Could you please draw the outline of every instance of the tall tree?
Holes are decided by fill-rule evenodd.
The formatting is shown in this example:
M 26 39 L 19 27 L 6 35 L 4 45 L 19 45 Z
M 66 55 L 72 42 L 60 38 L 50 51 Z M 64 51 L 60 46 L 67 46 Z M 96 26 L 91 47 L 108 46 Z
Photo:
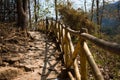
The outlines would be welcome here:
M 118 4 L 118 10 L 117 8 L 118 12 L 118 18 L 120 21 L 120 0 Z
M 67 5 L 69 5 L 69 0 L 67 0 Z
M 35 18 L 35 19 L 36 24 L 38 19 L 37 14 L 37 2 L 38 1 L 34 0 L 34 12 L 35 16 L 34 14 Z
M 85 12 L 87 12 L 86 4 L 86 0 L 84 0 L 84 4 Z
M 91 12 L 91 19 L 90 19 L 92 22 L 93 18 L 93 12 L 94 4 L 94 0 L 92 0 Z
M 67 7 L 70 8 L 71 8 L 72 4 L 71 4 L 70 0 L 67 0 Z
M 31 12 L 30 5 L 31 7 L 30 3 L 31 5 L 30 0 L 28 0 L 28 2 L 29 6 L 28 4 L 29 12 L 29 21 L 30 25 L 29 23 L 31 29 L 32 24 L 31 21 Z
M 57 5 L 57 0 L 55 0 L 55 10 L 56 20 L 58 20 L 58 16 Z
M 100 18 L 100 26 L 102 23 L 102 21 L 104 13 L 105 4 L 105 0 L 103 0 L 102 12 Z
M 37 5 L 37 12 L 38 10 L 37 14 L 39 18 L 40 15 L 40 0 L 38 0 Z
M 17 0 L 17 6 L 18 20 L 18 26 L 21 27 L 22 30 L 26 29 L 28 24 L 28 11 L 27 13 L 28 9 L 28 0 Z
M 97 24 L 100 25 L 100 21 L 99 10 L 99 0 L 96 0 L 96 9 L 97 7 L 96 12 L 96 16 Z

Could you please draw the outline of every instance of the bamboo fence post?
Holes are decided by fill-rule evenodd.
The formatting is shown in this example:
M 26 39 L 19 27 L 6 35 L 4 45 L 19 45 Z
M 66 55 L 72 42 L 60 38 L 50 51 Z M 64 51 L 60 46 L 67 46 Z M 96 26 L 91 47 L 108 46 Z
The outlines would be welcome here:
M 43 31 L 45 31 L 45 23 L 43 19 Z
M 76 60 L 75 58 L 74 65 L 73 64 L 76 76 L 76 80 L 81 80 L 81 76 L 80 73 L 77 62 L 77 58 Z
M 75 60 L 77 56 L 80 51 L 80 41 L 78 41 L 78 42 L 73 53 L 72 52 L 72 50 L 71 52 L 72 54 L 71 59 L 69 62 L 68 68 L 69 67 L 71 67 Z M 72 45 L 74 44 L 69 44 Z M 69 49 L 71 50 L 73 49 Z
M 63 40 L 64 36 L 64 30 L 62 26 L 61 29 L 61 43 L 63 53 L 64 51 L 64 38 Z
M 56 27 L 57 39 L 58 44 L 60 39 L 59 37 L 60 33 L 59 35 L 59 23 L 56 23 Z
M 87 80 L 87 61 L 84 49 L 83 50 L 84 42 L 83 40 L 80 40 L 80 55 L 79 53 L 80 57 L 80 61 L 81 73 L 81 80 Z
M 47 36 L 48 31 L 49 21 L 48 23 L 48 18 L 46 16 L 46 29 L 45 27 L 46 34 Z
M 64 46 L 65 56 L 65 61 L 66 69 L 68 67 L 69 59 L 69 53 L 68 55 L 69 51 L 69 47 L 67 37 L 67 33 L 68 33 L 64 28 L 65 32 L 65 38 L 64 36 L 65 41 L 64 45 L 65 44 Z
M 40 24 L 41 24 L 40 28 L 41 27 L 40 29 L 42 30 L 43 26 L 43 22 L 42 20 Z
M 54 34 L 54 21 L 52 21 L 52 31 Z
M 62 28 L 62 41 L 61 39 L 62 43 L 62 48 L 64 55 L 63 56 L 65 65 L 66 63 L 66 59 L 65 61 L 66 57 L 65 59 L 66 53 L 66 47 L 65 40 L 66 42 L 65 37 L 65 30 L 66 29 Z
M 57 26 L 56 21 L 53 22 L 54 25 L 52 26 L 54 26 L 53 29 L 54 32 L 57 37 L 57 34 L 56 31 L 57 33 L 56 29 L 57 31 L 56 24 Z
M 87 80 L 87 59 L 85 54 L 84 45 L 85 40 L 84 39 L 80 37 L 79 39 L 80 43 L 80 51 L 79 56 L 80 54 L 80 58 L 81 66 L 80 64 L 81 70 L 81 80 Z M 87 33 L 88 32 L 87 29 L 83 28 L 79 31 L 81 31 L 81 33 L 86 32 Z
M 43 30 L 44 26 L 44 21 L 42 19 L 42 24 L 41 29 L 43 32 L 44 28 Z
M 42 32 L 44 29 L 44 21 L 42 21 Z
M 57 22 L 55 20 L 55 33 L 57 38 L 58 36 L 58 35 L 57 32 L 58 34 L 57 30 L 58 32 L 57 26 Z
M 61 29 L 59 22 L 58 25 L 58 31 L 59 35 L 58 38 L 59 36 L 58 40 L 59 38 L 59 44 L 61 41 L 61 31 L 60 27 Z
M 93 57 L 86 43 L 84 41 L 84 45 L 83 48 L 85 51 L 86 56 L 89 63 L 94 73 L 96 80 L 104 80 L 104 79 L 96 63 L 95 62 Z
M 53 20 L 51 18 L 51 27 L 50 25 L 51 29 L 50 27 L 52 33 L 53 31 Z
M 60 23 L 59 26 L 59 43 L 61 51 L 63 52 L 62 45 L 62 28 Z
M 57 36 L 57 24 L 55 20 L 54 25 L 54 27 L 53 27 L 55 35 Z
M 78 51 L 73 50 L 75 49 L 74 48 L 71 38 L 70 34 L 68 33 L 66 37 L 67 38 L 69 43 L 68 43 L 70 50 L 71 55 L 72 55 L 72 56 L 70 56 L 68 64 L 68 66 L 66 67 L 70 68 L 69 64 L 73 65 L 69 62 L 73 62 L 70 60 L 74 58 L 72 57 L 73 56 L 75 56 L 76 58 L 77 54 Z M 77 59 L 74 59 L 73 63 L 75 74 L 77 80 L 81 80 L 81 76 L 79 72 L 78 64 L 77 63 Z M 75 53 L 73 52 L 77 52 L 76 53 Z M 66 31 L 67 31 L 67 30 L 66 29 Z M 78 47 L 77 46 L 77 48 L 78 48 Z M 74 53 L 74 55 L 73 54 Z
M 72 50 L 74 50 L 74 47 L 72 42 L 70 33 L 68 31 L 67 36 L 68 37 L 66 37 L 68 41 L 68 43 L 70 50 L 70 57 L 72 58 L 73 53 Z M 70 58 L 70 61 L 69 62 L 72 60 Z M 67 30 L 66 29 L 66 31 L 67 31 Z M 69 64 L 70 64 L 71 63 L 69 63 Z
M 68 74 L 71 80 L 75 80 L 71 72 L 69 71 L 68 70 Z
M 51 20 L 48 22 L 50 23 L 49 26 L 49 32 L 51 32 Z
M 70 51 L 71 54 L 70 55 L 71 58 L 68 65 L 68 68 L 71 67 L 75 60 L 79 52 L 80 46 L 80 42 L 79 40 L 76 46 L 74 50 L 74 48 L 71 38 L 70 34 L 69 32 L 67 37 L 69 41 Z

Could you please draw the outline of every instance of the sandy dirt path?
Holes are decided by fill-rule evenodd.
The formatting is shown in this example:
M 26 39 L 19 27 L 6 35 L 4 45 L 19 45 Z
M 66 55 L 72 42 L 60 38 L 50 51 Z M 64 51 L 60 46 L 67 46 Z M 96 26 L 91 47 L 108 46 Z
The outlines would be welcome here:
M 24 72 L 20 75 L 18 76 L 14 79 L 12 80 L 57 80 L 57 76 L 60 74 L 62 66 L 61 68 L 61 62 L 59 58 L 60 51 L 59 53 L 54 43 L 46 37 L 46 35 L 39 32 L 28 32 L 30 33 L 32 37 L 34 37 L 35 40 L 28 43 L 29 44 L 28 51 L 25 53 L 20 53 L 18 54 L 22 56 L 22 58 L 19 63 L 18 65 L 20 68 L 24 67 L 25 71 L 26 72 Z

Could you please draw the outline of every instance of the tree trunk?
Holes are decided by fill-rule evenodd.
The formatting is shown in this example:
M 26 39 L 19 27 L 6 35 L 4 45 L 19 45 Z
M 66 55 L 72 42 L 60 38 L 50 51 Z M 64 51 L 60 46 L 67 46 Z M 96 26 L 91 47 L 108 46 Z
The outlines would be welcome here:
M 37 8 L 37 5 L 36 0 L 34 0 L 34 12 L 35 16 L 34 14 L 35 18 L 35 23 L 37 23 L 37 10 L 36 12 Z
M 103 0 L 103 4 L 102 11 L 100 18 L 100 26 L 102 24 L 102 20 L 104 13 L 105 1 L 106 0 Z
M 58 16 L 57 5 L 57 0 L 55 0 L 55 10 L 56 20 L 58 20 Z
M 29 12 L 29 24 L 30 22 L 29 27 L 31 28 L 32 27 L 31 20 L 31 12 L 30 8 L 31 4 L 30 6 L 30 0 L 28 0 L 28 2 L 29 6 L 28 4 Z
M 28 12 L 27 14 L 28 6 L 28 0 L 17 0 L 17 5 L 18 19 L 18 26 L 23 30 L 27 28 L 28 22 Z
M 120 2 L 119 0 L 118 9 L 118 18 L 120 22 Z
M 21 24 L 21 12 L 20 9 L 21 11 L 21 7 L 22 3 L 21 0 L 16 0 L 17 2 L 17 24 L 20 28 Z
M 37 17 L 41 16 L 39 15 L 40 13 L 40 1 L 38 0 L 37 5 L 38 5 L 37 10 L 38 12 Z
M 87 12 L 86 4 L 86 0 L 84 0 L 84 4 L 85 12 Z
M 93 19 L 93 12 L 94 4 L 94 0 L 92 0 L 92 4 L 91 11 L 91 22 Z
M 96 7 L 97 5 L 96 14 L 96 18 L 98 26 L 98 33 L 101 39 L 102 36 L 101 35 L 101 26 L 100 21 L 99 8 L 99 0 L 96 0 Z
M 96 0 L 96 7 L 97 5 L 96 14 L 97 24 L 100 25 L 100 21 L 99 10 L 99 0 Z

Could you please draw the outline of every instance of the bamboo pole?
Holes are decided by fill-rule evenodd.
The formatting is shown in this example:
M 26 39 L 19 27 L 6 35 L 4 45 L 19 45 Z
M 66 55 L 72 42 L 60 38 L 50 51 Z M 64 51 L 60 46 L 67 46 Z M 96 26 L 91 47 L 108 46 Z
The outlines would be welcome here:
M 60 24 L 59 25 L 59 43 L 61 52 L 63 52 L 62 45 L 62 28 Z
M 68 67 L 69 59 L 69 46 L 68 42 L 69 44 L 67 37 L 68 32 L 65 30 L 65 49 L 64 49 L 66 53 L 65 52 L 66 63 L 66 67 Z
M 59 23 L 58 24 L 58 29 L 59 37 L 58 35 L 59 39 L 59 44 L 61 41 L 61 27 Z
M 57 37 L 56 41 L 59 42 L 60 38 L 59 37 L 59 23 L 56 23 L 56 35 L 57 33 L 56 37 Z
M 57 26 L 56 22 L 54 22 L 54 28 L 53 26 L 54 33 L 57 37 L 57 30 L 56 26 Z
M 80 39 L 79 42 L 80 40 L 80 54 L 79 52 L 80 57 L 80 61 L 81 65 L 80 63 L 81 71 L 81 80 L 87 80 L 87 61 L 85 53 L 85 50 L 83 48 L 84 44 L 84 40 Z
M 98 46 L 105 50 L 106 50 L 115 54 L 120 55 L 120 44 L 114 43 L 109 42 L 102 39 L 97 38 L 89 34 L 83 33 L 81 35 L 84 39 L 88 40 Z
M 72 50 L 74 50 L 74 47 L 72 42 L 70 33 L 68 31 L 66 39 L 67 37 L 68 41 L 68 42 L 70 50 L 70 56 L 73 60 L 72 56 L 73 55 Z M 72 46 L 73 46 L 73 47 L 72 48 Z M 71 62 L 71 59 L 70 60 Z M 75 61 L 73 61 L 73 62 L 74 62 Z
M 81 76 L 79 72 L 78 64 L 77 64 L 77 59 L 75 59 L 74 61 L 71 61 L 71 57 L 69 61 L 69 65 L 67 67 L 70 67 L 70 65 L 72 65 L 72 63 L 70 63 L 70 62 L 73 62 L 74 63 L 73 66 L 74 66 L 75 74 L 76 75 L 76 78 L 77 80 L 81 80 Z M 72 53 L 74 52 L 74 46 L 73 46 L 73 43 L 72 44 L 71 38 L 69 34 L 67 36 L 68 39 L 69 39 L 68 41 L 69 41 L 70 51 Z M 77 52 L 76 53 L 74 53 L 74 55 L 72 54 L 72 56 L 75 56 L 76 57 L 77 56 Z M 73 60 L 73 57 L 72 57 Z M 75 55 L 76 54 L 76 55 Z
M 51 27 L 50 25 L 51 29 L 51 32 L 53 32 L 53 21 L 51 19 Z
M 64 58 L 65 66 L 67 67 L 68 58 L 67 51 L 67 45 L 65 43 L 64 48 Z
M 74 45 L 68 41 L 71 41 L 72 42 L 70 39 L 68 40 L 68 33 L 64 28 L 61 32 L 64 37 L 64 35 L 66 36 L 62 39 L 63 41 L 64 42 L 60 41 L 63 43 L 62 47 L 64 44 L 64 51 L 65 55 L 64 53 L 65 56 L 64 57 L 66 66 L 68 69 L 68 64 L 71 59 L 70 57 L 69 59 L 69 53 L 68 55 L 69 51 L 70 50 L 70 52 L 74 50 L 74 47 L 72 47 L 72 50 L 71 47 L 72 46 Z M 74 65 L 76 77 L 77 80 L 81 80 L 80 77 L 81 79 L 80 75 L 77 63 L 76 59 L 75 62 L 73 60 L 74 64 Z M 69 38 L 71 38 L 70 35 Z M 70 44 L 71 44 L 71 45 L 70 46 Z M 69 74 L 69 73 L 68 72 L 68 74 Z M 69 49 L 69 48 L 70 48 L 70 49 Z
M 75 80 L 71 72 L 69 70 L 68 74 L 71 80 Z
M 75 58 L 74 65 L 73 64 L 75 72 L 76 78 L 76 80 L 81 80 L 81 77 L 80 72 L 78 67 L 77 60 Z
M 94 73 L 96 80 L 104 80 L 104 79 L 96 63 L 95 62 L 93 57 L 86 43 L 84 42 L 83 48 L 85 52 L 85 54 L 90 65 Z
M 64 30 L 62 26 L 61 28 L 61 40 L 62 50 L 64 53 Z
M 66 34 L 65 29 L 62 29 L 62 45 L 64 56 L 63 54 L 65 65 L 66 67 L 67 65 L 67 60 L 68 62 L 67 57 L 67 52 L 66 39 Z
M 80 51 L 80 43 L 78 42 L 73 53 L 70 61 L 69 60 L 68 68 L 71 67 L 75 60 L 77 56 Z M 69 45 L 71 45 L 70 43 Z M 73 48 L 72 46 L 71 48 Z M 70 50 L 71 50 L 71 49 L 70 48 Z

